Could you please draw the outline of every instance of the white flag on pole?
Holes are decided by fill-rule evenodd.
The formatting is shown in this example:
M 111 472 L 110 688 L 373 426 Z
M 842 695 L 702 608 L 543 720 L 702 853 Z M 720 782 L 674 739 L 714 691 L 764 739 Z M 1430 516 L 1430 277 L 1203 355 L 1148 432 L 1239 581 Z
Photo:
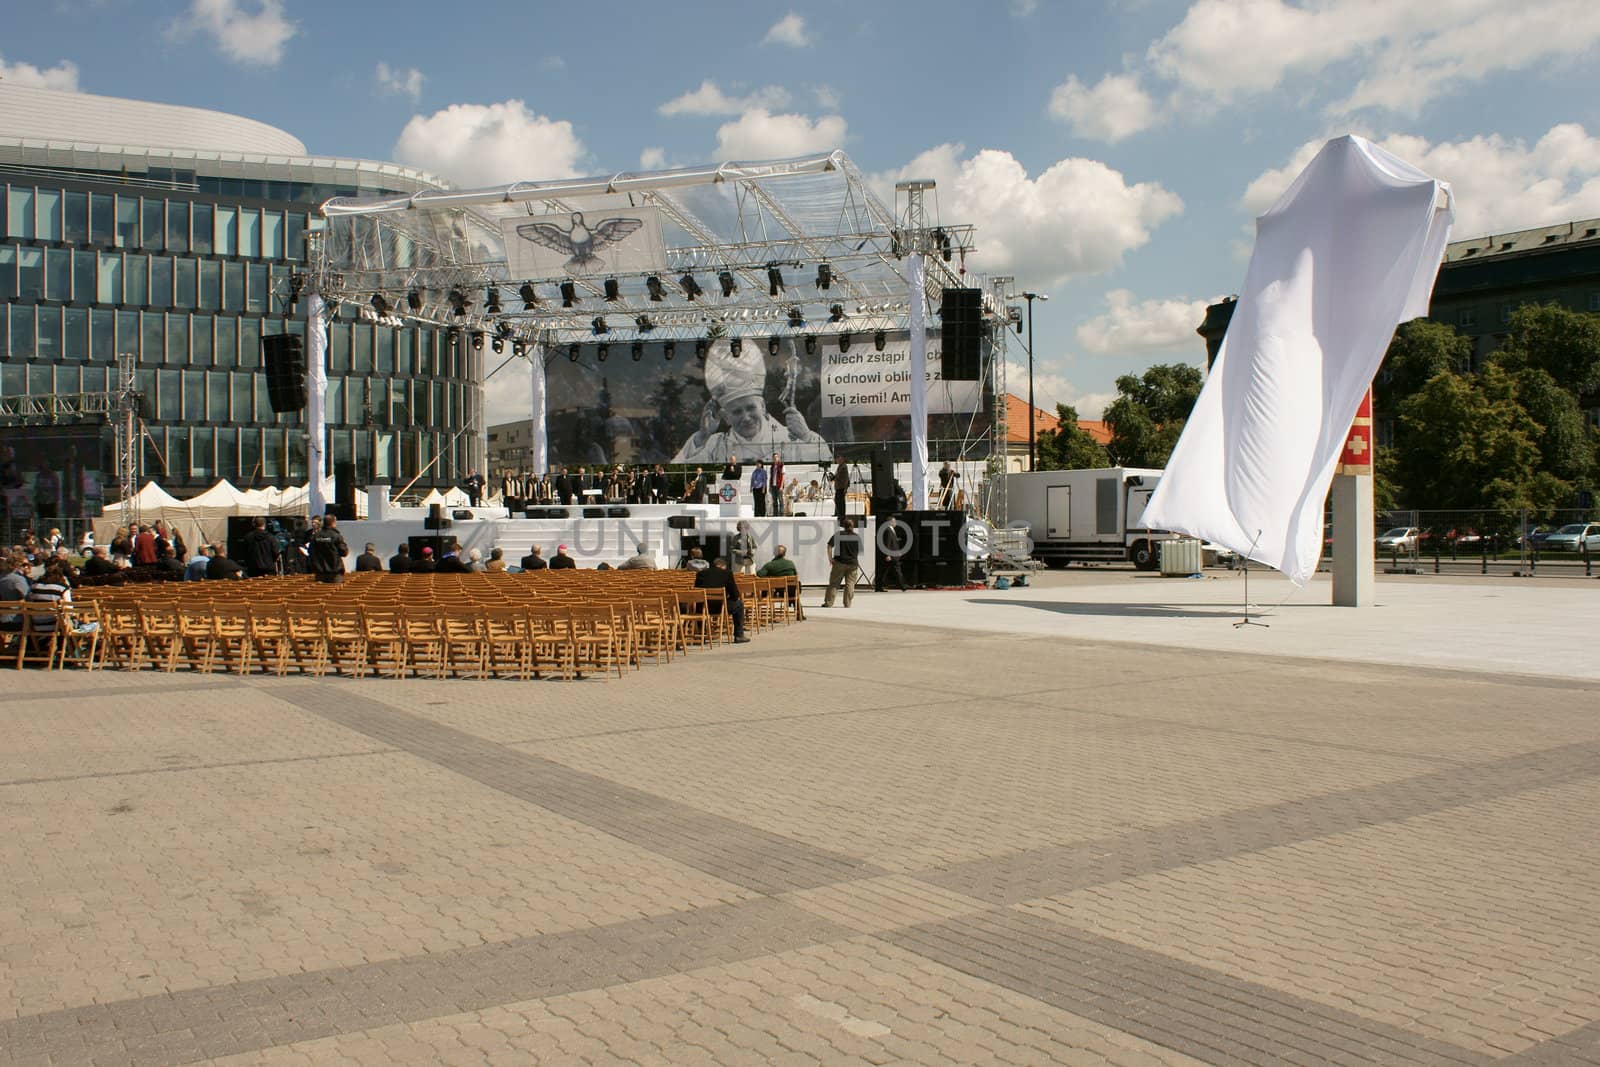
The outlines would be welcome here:
M 1448 186 L 1360 137 L 1346 136 L 1329 141 L 1274 206 L 1257 221 L 1257 242 L 1223 346 L 1142 520 L 1148 527 L 1184 532 L 1230 548 L 1272 566 L 1302 586 L 1313 576 L 1321 550 L 1323 505 L 1347 433 L 1398 324 L 1426 313 L 1453 216 Z

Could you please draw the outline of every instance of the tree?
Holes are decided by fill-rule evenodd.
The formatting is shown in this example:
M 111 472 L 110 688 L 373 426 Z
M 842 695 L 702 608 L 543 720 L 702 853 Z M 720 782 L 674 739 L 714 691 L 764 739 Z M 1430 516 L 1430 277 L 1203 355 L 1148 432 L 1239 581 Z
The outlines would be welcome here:
M 1516 399 L 1540 429 L 1536 439 L 1544 469 L 1557 478 L 1580 488 L 1591 488 L 1596 464 L 1596 443 L 1594 434 L 1587 425 L 1576 395 L 1563 387 L 1544 368 L 1526 367 L 1512 374 Z
M 1113 435 L 1106 449 L 1112 465 L 1164 468 L 1200 392 L 1203 378 L 1198 368 L 1185 364 L 1164 364 L 1150 367 L 1142 376 L 1125 375 L 1116 379 L 1118 397 L 1107 407 L 1104 418 Z
M 1109 462 L 1106 450 L 1094 440 L 1092 436 L 1080 426 L 1076 410 L 1072 405 L 1058 404 L 1056 409 L 1059 422 L 1058 429 L 1041 431 L 1036 436 L 1037 469 L 1091 469 L 1107 466 Z
M 1451 326 L 1426 319 L 1416 319 L 1400 326 L 1389 346 L 1381 369 L 1374 384 L 1374 401 L 1378 411 L 1385 414 L 1397 411 L 1400 402 L 1416 393 L 1426 383 L 1441 372 L 1466 373 L 1471 369 L 1472 341 Z
M 1496 360 L 1509 369 L 1535 368 L 1545 371 L 1563 388 L 1573 393 L 1581 403 L 1600 394 L 1600 315 L 1573 311 L 1553 303 L 1520 307 L 1511 314 L 1510 335 L 1496 354 Z

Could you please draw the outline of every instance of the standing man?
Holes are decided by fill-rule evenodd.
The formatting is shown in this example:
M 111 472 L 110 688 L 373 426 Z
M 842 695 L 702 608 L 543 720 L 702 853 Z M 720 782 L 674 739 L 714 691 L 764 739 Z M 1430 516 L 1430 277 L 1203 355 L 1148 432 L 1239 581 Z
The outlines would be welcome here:
M 668 477 L 662 464 L 656 464 L 653 472 L 650 477 L 650 503 L 660 504 L 668 502 L 669 492 Z
M 836 518 L 842 519 L 846 512 L 846 497 L 850 482 L 849 471 L 841 455 L 836 458 L 836 469 L 834 473 L 833 486 Z
M 266 518 L 258 516 L 252 520 L 252 528 L 241 540 L 241 562 L 248 576 L 254 578 L 277 574 L 280 552 L 277 540 L 266 530 Z
M 463 485 L 468 497 L 470 506 L 474 508 L 478 507 L 481 499 L 482 493 L 486 483 L 484 478 L 473 468 L 464 481 Z
M 559 475 L 556 477 L 554 487 L 557 498 L 562 506 L 570 506 L 575 488 L 572 477 L 568 474 L 568 468 L 563 466 Z
M 853 520 L 844 518 L 838 533 L 828 541 L 832 565 L 830 572 L 829 583 L 822 607 L 834 607 L 836 591 L 842 582 L 844 591 L 844 608 L 851 608 L 859 569 L 860 537 L 856 532 Z
M 750 488 L 756 517 L 764 517 L 766 513 L 768 478 L 768 474 L 764 462 L 758 459 L 750 478 Z
M 317 581 L 331 584 L 341 582 L 344 575 L 344 559 L 348 554 L 348 546 L 337 528 L 336 517 L 330 513 L 324 517 L 321 527 L 313 534 L 309 545 L 310 565 Z
M 781 453 L 774 452 L 768 479 L 770 504 L 768 513 L 773 516 L 781 516 L 785 514 L 784 481 L 784 471 Z
M 949 461 L 945 461 L 938 473 L 940 488 L 940 508 L 948 509 L 952 506 L 955 488 L 954 484 L 960 477 L 959 473 L 953 470 Z
M 876 592 L 883 592 L 887 583 L 892 579 L 902 592 L 908 591 L 903 572 L 902 562 L 909 544 L 906 524 L 899 519 L 891 517 L 880 529 L 879 538 L 880 551 L 875 570 L 874 588 Z

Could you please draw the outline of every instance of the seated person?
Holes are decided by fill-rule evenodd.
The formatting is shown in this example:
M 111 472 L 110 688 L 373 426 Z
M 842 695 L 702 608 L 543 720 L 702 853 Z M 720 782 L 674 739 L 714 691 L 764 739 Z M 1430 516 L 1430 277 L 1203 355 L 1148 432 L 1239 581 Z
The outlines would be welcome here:
M 525 572 L 546 569 L 548 564 L 542 555 L 542 549 L 537 545 L 533 545 L 529 554 L 523 557 L 520 562 L 521 569 Z
M 786 545 L 777 545 L 773 558 L 761 567 L 755 574 L 759 577 L 796 577 L 798 572 L 796 567 L 792 560 L 788 558 Z
M 235 580 L 244 578 L 244 568 L 233 560 L 228 558 L 225 545 L 220 543 L 213 546 L 213 554 L 206 568 L 206 578 L 217 580 Z
M 398 574 L 408 573 L 411 569 L 411 562 L 409 545 L 403 543 L 398 546 L 397 551 L 390 559 L 388 568 L 391 573 Z
M 566 569 L 576 569 L 576 562 L 567 554 L 567 546 L 563 544 L 558 546 L 556 555 L 549 562 L 549 569 L 553 570 Z
M 120 568 L 108 558 L 106 546 L 94 546 L 90 551 L 90 555 L 81 568 L 81 573 L 87 578 L 97 578 L 120 573 Z
M 431 546 L 423 546 L 419 557 L 411 560 L 409 567 L 409 573 L 415 573 L 432 574 L 437 572 L 438 566 Z
M 182 581 L 185 576 L 185 567 L 177 558 L 173 549 L 170 545 L 162 545 L 158 552 L 157 559 L 154 567 L 155 575 L 158 580 Z
M 635 555 L 626 560 L 616 568 L 620 570 L 635 570 L 656 569 L 656 562 L 653 556 L 649 555 L 644 544 L 637 544 Z
M 697 571 L 704 571 L 709 566 L 703 556 L 702 550 L 698 547 L 692 547 L 682 564 L 682 568 Z
M 472 569 L 469 563 L 463 559 L 459 551 L 455 549 L 446 549 L 444 556 L 438 561 L 436 572 L 442 574 L 461 574 L 472 573 Z
M 383 566 L 381 558 L 377 555 L 375 543 L 366 543 L 364 552 L 355 558 L 355 572 L 383 572 Z
M 197 581 L 206 579 L 209 565 L 213 550 L 210 545 L 202 545 L 185 567 L 184 579 L 188 581 Z
M 725 559 L 718 556 L 710 566 L 695 575 L 695 588 L 708 589 L 723 589 L 725 610 L 731 614 L 734 626 L 734 643 L 748 643 L 749 639 L 744 633 L 744 604 L 733 573 L 729 570 Z
M 501 573 L 507 570 L 508 565 L 504 558 L 503 548 L 497 547 L 492 548 L 490 560 L 485 565 L 485 571 L 491 573 Z

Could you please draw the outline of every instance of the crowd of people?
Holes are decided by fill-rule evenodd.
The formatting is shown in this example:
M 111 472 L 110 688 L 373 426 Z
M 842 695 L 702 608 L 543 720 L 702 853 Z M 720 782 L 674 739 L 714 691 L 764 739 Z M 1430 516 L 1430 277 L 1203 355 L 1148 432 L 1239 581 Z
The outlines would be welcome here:
M 805 505 L 826 500 L 826 484 L 834 480 L 834 469 L 824 464 L 811 480 L 789 476 L 780 452 L 758 458 L 749 469 L 739 455 L 731 455 L 720 473 L 702 466 L 669 473 L 663 465 L 617 465 L 609 467 L 565 466 L 541 474 L 508 469 L 498 473 L 500 500 L 513 516 L 523 508 L 553 505 L 707 503 L 717 502 L 724 482 L 738 486 L 739 498 L 751 500 L 758 516 L 791 514 Z M 480 504 L 486 481 L 474 471 L 461 484 L 473 504 Z

